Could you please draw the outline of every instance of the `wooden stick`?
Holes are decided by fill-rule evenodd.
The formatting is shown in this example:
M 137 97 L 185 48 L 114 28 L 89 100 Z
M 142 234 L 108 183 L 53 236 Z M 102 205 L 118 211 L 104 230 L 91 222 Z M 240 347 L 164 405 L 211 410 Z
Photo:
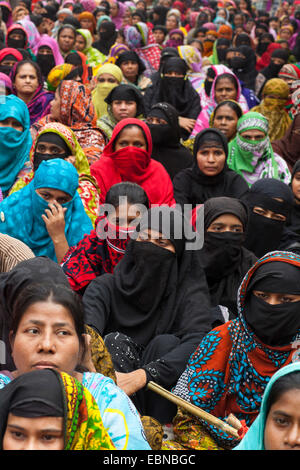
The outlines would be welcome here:
M 180 406 L 195 416 L 206 421 L 211 424 L 225 432 L 236 439 L 241 440 L 236 429 L 218 418 L 198 407 L 175 395 L 171 392 L 165 389 L 159 385 L 151 381 L 150 381 L 147 386 L 148 389 L 158 394 L 172 402 L 178 406 Z

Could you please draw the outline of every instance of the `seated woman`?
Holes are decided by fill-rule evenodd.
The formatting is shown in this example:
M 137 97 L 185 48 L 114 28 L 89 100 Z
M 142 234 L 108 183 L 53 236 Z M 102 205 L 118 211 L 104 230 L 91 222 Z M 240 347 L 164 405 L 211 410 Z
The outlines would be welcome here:
M 96 222 L 96 228 L 75 246 L 71 247 L 62 261 L 62 268 L 68 278 L 71 288 L 75 291 L 82 295 L 91 281 L 97 277 L 105 273 L 112 273 L 115 267 L 124 255 L 126 247 L 135 228 L 137 221 L 142 215 L 141 208 L 149 209 L 149 202 L 145 191 L 135 183 L 123 182 L 112 186 L 106 194 L 105 202 L 105 206 L 109 205 L 115 210 L 98 218 Z
M 231 412 L 240 420 L 245 420 L 248 427 L 258 415 L 264 391 L 274 373 L 295 360 L 297 345 L 294 340 L 300 332 L 299 306 L 300 302 L 300 256 L 287 252 L 273 252 L 260 259 L 248 272 L 239 288 L 238 305 L 239 313 L 238 317 L 210 331 L 204 338 L 190 358 L 186 369 L 178 381 L 173 393 L 221 419 L 226 418 Z M 212 446 L 230 449 L 238 444 L 237 440 L 205 422 L 196 418 L 179 408 L 174 424 L 175 440 L 184 448 L 199 450 L 204 448 L 209 438 L 213 438 Z
M 105 55 L 101 53 L 98 49 L 92 47 L 93 39 L 91 32 L 87 29 L 76 29 L 76 36 L 75 49 L 80 52 L 86 55 L 89 66 L 93 67 L 97 67 L 97 66 L 105 61 L 106 57 Z
M 224 134 L 229 142 L 236 136 L 237 130 L 237 126 L 238 120 L 242 117 L 243 113 L 242 109 L 238 103 L 232 100 L 226 100 L 220 102 L 212 113 L 210 119 L 210 127 L 218 129 Z
M 137 88 L 132 85 L 121 84 L 114 88 L 113 88 L 104 101 L 107 103 L 107 114 L 103 115 L 97 122 L 98 127 L 102 130 L 105 135 L 108 142 L 112 137 L 113 132 L 117 124 L 121 121 L 128 118 L 141 118 L 144 114 L 144 103 L 142 94 Z
M 110 48 L 115 44 L 117 37 L 117 33 L 115 25 L 108 16 L 107 20 L 103 20 L 97 23 L 98 37 L 99 39 L 95 41 L 92 46 L 101 52 L 106 58 L 109 54 Z
M 97 118 L 90 91 L 87 86 L 72 80 L 63 80 L 57 88 L 55 94 L 53 101 L 51 103 L 50 114 L 33 124 L 31 131 L 39 132 L 48 122 L 59 122 L 70 128 L 74 133 L 78 142 L 86 156 L 90 165 L 99 159 L 105 145 L 105 140 L 101 131 L 97 127 Z
M 86 214 L 80 198 L 77 192 L 78 184 L 78 173 L 72 164 L 60 158 L 56 158 L 46 161 L 42 161 L 33 179 L 28 185 L 11 195 L 0 203 L 0 232 L 16 238 L 24 242 L 33 251 L 36 256 L 47 256 L 51 259 L 60 262 L 70 247 L 76 244 L 93 229 L 92 222 Z
M 225 197 L 215 197 L 207 200 L 204 204 L 204 244 L 200 254 L 203 267 L 205 272 L 210 294 L 211 303 L 212 307 L 221 306 L 221 311 L 224 312 L 223 306 L 229 311 L 224 315 L 226 319 L 232 319 L 237 316 L 237 295 L 239 286 L 245 275 L 252 265 L 257 261 L 257 257 L 243 246 L 248 220 L 247 207 L 237 199 Z M 193 211 L 193 219 L 197 219 L 197 207 Z
M 258 416 L 240 443 L 234 450 L 299 450 L 299 442 L 300 438 L 298 425 L 295 432 L 294 423 L 298 422 L 298 417 L 300 390 L 300 362 L 295 362 L 282 368 L 273 375 L 265 389 L 260 407 L 260 411 Z
M 61 65 L 65 62 L 59 50 L 58 44 L 56 40 L 51 37 L 46 35 L 42 35 L 39 40 L 36 46 L 37 53 L 36 54 L 36 61 L 39 66 L 44 80 L 46 80 L 49 73 L 52 68 L 58 65 Z
M 25 28 L 22 24 L 16 23 L 10 26 L 7 31 L 6 40 L 6 45 L 8 48 L 23 49 L 27 51 L 30 55 L 31 60 L 34 60 L 34 53 L 31 47 L 29 40 L 28 34 Z
M 105 99 L 114 88 L 121 84 L 123 77 L 122 71 L 119 67 L 114 64 L 106 63 L 101 66 L 98 70 L 94 78 L 96 85 L 92 92 L 92 98 L 96 113 L 98 119 L 107 114 L 107 104 L 105 101 Z
M 203 81 L 205 77 L 205 73 L 202 69 L 202 57 L 200 51 L 195 47 L 191 45 L 183 45 L 178 47 L 178 51 L 179 55 L 186 63 L 188 67 L 187 76 L 195 90 L 202 86 Z
M 30 126 L 50 112 L 50 103 L 54 97 L 54 93 L 43 90 L 44 83 L 42 75 L 39 67 L 36 63 L 29 60 L 23 60 L 14 65 L 11 74 L 11 78 L 14 89 L 14 94 L 24 101 L 28 108 L 30 116 Z
M 241 176 L 228 168 L 226 161 L 228 151 L 227 140 L 223 133 L 216 129 L 211 128 L 202 131 L 195 138 L 193 151 L 194 159 L 193 167 L 180 171 L 173 179 L 174 195 L 176 202 L 182 206 L 185 204 L 191 204 L 193 208 L 199 204 L 203 204 L 208 198 L 224 196 L 239 198 L 248 191 L 247 185 Z
M 181 133 L 179 122 L 179 116 L 177 110 L 171 105 L 167 103 L 158 103 L 153 105 L 147 116 L 146 121 L 151 133 L 153 145 L 152 158 L 163 165 L 172 179 L 180 171 L 192 165 L 193 160 L 191 152 L 180 143 Z
M 284 135 L 292 122 L 285 108 L 286 103 L 289 97 L 289 87 L 286 82 L 279 78 L 274 78 L 267 81 L 262 90 L 262 100 L 260 104 L 251 109 L 255 112 L 261 113 L 269 122 L 269 127 L 268 134 L 271 142 L 278 139 L 281 139 Z
M 22 261 L 33 258 L 35 256 L 31 249 L 21 241 L 7 235 L 0 233 L 0 273 L 8 272 L 9 271 Z
M 37 370 L 24 374 L 16 379 L 4 389 L 0 391 L 1 406 L 0 411 L 1 420 L 0 429 L 0 449 L 5 450 L 101 450 L 114 450 L 115 448 L 103 424 L 101 415 L 98 407 L 90 392 L 75 379 L 64 373 L 53 370 L 48 369 L 44 370 Z
M 299 158 L 299 154 L 300 136 L 299 138 L 300 130 L 300 114 L 296 114 L 293 119 L 291 124 L 284 135 L 284 136 L 277 140 L 275 140 L 271 143 L 274 151 L 278 155 L 284 159 L 288 167 L 290 172 L 292 172 L 294 166 Z
M 251 251 L 258 257 L 260 257 L 273 250 L 289 250 L 293 244 L 299 241 L 299 235 L 286 228 L 290 218 L 293 202 L 293 195 L 289 186 L 273 178 L 267 178 L 257 181 L 253 185 L 243 199 L 247 206 L 249 211 L 249 222 L 244 246 Z
M 26 168 L 20 171 L 16 182 L 10 192 L 10 194 L 23 188 L 33 180 L 36 171 L 43 160 L 50 160 L 57 157 L 68 160 L 74 165 L 78 173 L 79 181 L 78 193 L 84 206 L 85 211 L 90 218 L 93 224 L 98 216 L 100 200 L 99 189 L 97 184 L 91 173 L 88 161 L 86 156 L 79 144 L 73 131 L 68 127 L 60 123 L 50 123 L 44 125 L 38 133 L 33 143 L 30 153 L 30 161 L 26 163 Z
M 10 339 L 15 368 L 12 372 L 0 374 L 0 387 L 10 387 L 25 374 L 42 369 L 51 369 L 56 373 L 65 373 L 72 377 L 72 381 L 88 390 L 93 397 L 99 409 L 103 424 L 115 447 L 121 450 L 151 450 L 144 436 L 143 429 L 139 416 L 132 402 L 122 390 L 116 386 L 113 380 L 95 371 L 87 350 L 83 314 L 83 307 L 79 297 L 70 289 L 63 286 L 54 284 L 51 280 L 45 284 L 35 284 L 24 288 L 14 302 Z M 68 337 L 68 341 L 60 341 L 63 335 Z M 64 325 L 57 329 L 56 324 Z M 25 324 L 30 327 L 24 329 Z
M 0 106 L 0 186 L 3 196 L 6 197 L 17 179 L 19 173 L 24 167 L 28 159 L 29 152 L 32 144 L 32 140 L 30 132 L 30 119 L 28 109 L 24 101 L 13 95 L 5 96 L 5 102 L 1 101 Z
M 153 395 L 145 389 L 148 381 L 152 380 L 168 389 L 174 385 L 196 344 L 211 327 L 208 291 L 204 273 L 199 263 L 197 244 L 189 234 L 189 223 L 178 210 L 164 206 L 150 209 L 143 217 L 138 227 L 137 239 L 132 239 L 129 243 L 123 258 L 116 267 L 113 274 L 105 274 L 95 279 L 87 288 L 83 297 L 85 312 L 85 323 L 102 335 L 106 335 L 105 344 L 111 355 L 116 371 L 118 385 L 129 395 L 135 394 L 133 400 L 140 412 L 158 419 L 161 424 L 169 423 L 174 413 L 174 407 L 165 400 Z
M 179 122 L 181 130 L 181 137 L 186 141 L 192 132 L 197 118 L 201 110 L 200 99 L 198 94 L 190 82 L 187 78 L 188 67 L 185 61 L 179 57 L 167 57 L 164 61 L 160 69 L 160 74 L 152 85 L 147 88 L 144 95 L 146 113 L 148 113 L 153 105 L 162 102 L 166 102 L 170 104 L 176 109 L 179 114 Z
M 122 70 L 123 76 L 123 83 L 135 85 L 139 90 L 144 91 L 152 83 L 151 79 L 143 74 L 146 68 L 144 64 L 135 51 L 127 51 L 120 54 L 115 64 Z
M 254 183 L 259 180 L 265 178 L 274 178 L 282 181 L 288 184 L 290 181 L 290 173 L 286 163 L 283 159 L 273 151 L 268 134 L 269 128 L 269 124 L 267 118 L 257 112 L 250 111 L 240 118 L 237 125 L 237 132 L 236 136 L 229 144 L 229 151 L 227 163 L 230 168 L 243 177 L 250 187 Z
M 146 124 L 140 119 L 124 119 L 115 126 L 111 139 L 105 147 L 102 155 L 99 161 L 92 165 L 91 172 L 95 178 L 100 189 L 100 203 L 104 203 L 108 191 L 114 184 L 126 181 L 137 183 L 144 189 L 149 199 L 150 206 L 154 204 L 160 204 L 172 205 L 176 203 L 173 196 L 173 186 L 170 178 L 164 167 L 158 162 L 151 158 L 152 152 L 152 142 L 150 130 Z
M 5 48 L 0 50 L 0 72 L 4 73 L 9 76 L 12 69 L 15 64 L 23 60 L 23 57 L 21 53 L 17 49 L 13 48 Z
M 291 177 L 291 184 L 290 184 L 293 194 L 294 199 L 292 209 L 289 217 L 287 220 L 287 228 L 300 236 L 300 161 L 297 161 L 294 166 Z
M 69 24 L 63 24 L 59 29 L 57 35 L 57 40 L 59 47 L 61 55 L 65 58 L 69 53 L 75 49 L 76 33 L 76 28 L 73 26 Z

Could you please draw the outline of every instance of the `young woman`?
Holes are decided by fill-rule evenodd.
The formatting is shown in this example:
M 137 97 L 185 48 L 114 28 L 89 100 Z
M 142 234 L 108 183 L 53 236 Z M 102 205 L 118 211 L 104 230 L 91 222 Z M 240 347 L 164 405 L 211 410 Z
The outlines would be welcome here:
M 50 71 L 54 67 L 58 65 L 62 65 L 64 63 L 64 59 L 60 53 L 57 41 L 53 38 L 49 36 L 43 35 L 38 42 L 36 46 L 37 50 L 36 60 L 40 68 L 43 78 L 46 79 Z
M 152 208 L 143 216 L 138 228 L 137 239 L 130 240 L 123 258 L 116 267 L 113 274 L 106 274 L 95 279 L 86 290 L 83 299 L 85 310 L 85 322 L 101 334 L 107 335 L 105 341 L 116 369 L 117 383 L 129 395 L 137 394 L 134 399 L 138 404 L 138 409 L 143 414 L 147 414 L 159 420 L 162 424 L 169 423 L 174 411 L 173 406 L 147 392 L 144 387 L 150 379 L 169 389 L 175 382 L 185 364 L 190 351 L 194 350 L 195 344 L 211 326 L 208 292 L 204 274 L 199 262 L 197 245 L 192 247 L 185 243 L 190 237 L 188 220 L 184 219 L 182 212 L 164 206 Z
M 80 198 L 77 192 L 78 184 L 78 173 L 72 164 L 59 157 L 48 161 L 42 161 L 33 179 L 28 185 L 11 195 L 0 203 L 1 218 L 0 227 L 1 232 L 19 239 L 32 249 L 36 256 L 43 255 L 60 262 L 70 247 L 75 245 L 84 235 L 92 230 L 92 224 L 85 212 Z
M 123 75 L 121 69 L 117 65 L 110 63 L 106 63 L 101 66 L 98 70 L 95 76 L 96 85 L 92 92 L 92 98 L 98 120 L 105 115 L 107 115 L 107 104 L 104 99 L 108 96 L 112 89 L 121 84 L 123 79 Z
M 123 76 L 123 83 L 132 84 L 138 87 L 142 92 L 152 83 L 150 78 L 145 76 L 143 73 L 145 70 L 145 66 L 137 54 L 133 51 L 130 51 L 121 53 L 116 61 L 116 65 L 122 70 Z
M 0 427 L 0 449 L 5 450 L 101 450 L 114 450 L 115 448 L 105 428 L 97 405 L 90 392 L 75 379 L 64 373 L 49 369 L 47 370 L 37 370 L 19 377 L 0 391 L 1 404 L 0 409 L 1 422 Z
M 238 298 L 239 317 L 210 331 L 202 341 L 190 358 L 186 369 L 177 383 L 173 393 L 223 420 L 232 412 L 239 420 L 245 420 L 248 427 L 252 424 L 259 412 L 263 394 L 274 373 L 286 365 L 298 360 L 297 344 L 295 340 L 300 332 L 299 310 L 300 298 L 300 257 L 294 253 L 278 251 L 267 255 L 259 260 L 248 272 L 240 286 Z M 186 448 L 198 449 L 205 448 L 207 436 L 212 438 L 217 446 L 228 449 L 236 446 L 238 441 L 204 421 L 197 419 L 180 409 L 174 421 L 175 439 Z
M 75 246 L 71 247 L 65 256 L 62 262 L 62 267 L 68 279 L 72 289 L 82 295 L 91 281 L 97 277 L 105 273 L 112 273 L 115 267 L 124 255 L 126 247 L 134 230 L 138 220 L 142 215 L 142 209 L 149 209 L 149 202 L 145 191 L 135 183 L 123 182 L 112 186 L 106 195 L 105 201 L 105 205 L 115 209 L 98 218 L 96 222 L 96 228 Z
M 88 62 L 89 66 L 96 67 L 102 63 L 103 63 L 106 58 L 107 57 L 97 49 L 92 47 L 93 39 L 91 32 L 87 29 L 78 29 L 76 32 L 76 36 L 75 49 L 80 52 L 86 55 Z
M 199 133 L 195 138 L 193 151 L 194 159 L 193 167 L 181 171 L 173 179 L 174 195 L 176 202 L 182 206 L 185 204 L 190 204 L 194 207 L 199 204 L 203 204 L 208 199 L 221 196 L 234 197 L 239 198 L 248 191 L 247 185 L 243 179 L 233 171 L 229 169 L 226 163 L 228 152 L 227 140 L 223 133 L 216 129 L 206 129 Z
M 152 142 L 150 130 L 144 122 L 138 119 L 122 119 L 114 128 L 111 139 L 104 149 L 103 153 L 100 160 L 91 166 L 91 173 L 95 178 L 99 185 L 101 202 L 104 203 L 108 190 L 115 184 L 124 181 L 134 182 L 140 185 L 145 191 L 149 199 L 150 205 L 157 204 L 162 204 L 171 205 L 175 203 L 173 195 L 173 188 L 171 180 L 168 174 L 162 165 L 151 158 L 152 152 Z
M 72 380 L 77 379 L 81 386 L 87 388 L 96 401 L 105 427 L 114 444 L 119 449 L 142 450 L 149 450 L 149 446 L 143 434 L 143 428 L 137 412 L 129 398 L 114 384 L 113 380 L 101 374 L 94 372 L 79 372 L 85 363 L 89 370 L 93 369 L 93 365 L 88 359 L 84 360 L 86 348 L 82 303 L 77 295 L 67 287 L 57 285 L 51 283 L 31 285 L 25 288 L 21 292 L 14 304 L 12 326 L 10 336 L 15 369 L 12 373 L 0 374 L 0 387 L 6 387 L 24 374 L 34 371 L 47 368 L 60 373 L 64 372 L 72 376 Z
M 36 63 L 29 60 L 23 60 L 14 65 L 11 74 L 11 78 L 13 85 L 14 94 L 24 101 L 28 108 L 30 116 L 30 126 L 50 112 L 50 102 L 54 99 L 54 94 L 43 90 L 44 83 L 39 66 Z
M 241 442 L 234 450 L 299 450 L 300 446 L 299 417 L 300 385 L 300 363 L 296 362 L 282 368 L 273 375 L 264 392 L 259 414 L 252 426 L 249 429 Z
M 229 142 L 236 136 L 237 130 L 237 126 L 238 120 L 242 117 L 243 113 L 242 109 L 238 103 L 233 100 L 226 100 L 220 102 L 215 109 L 211 115 L 210 120 L 210 127 L 218 129 L 224 134 Z
M 9 76 L 12 69 L 15 64 L 23 60 L 23 57 L 21 53 L 17 49 L 11 48 L 5 48 L 1 50 L 0 51 L 0 72 L 4 73 Z
M 238 120 L 236 137 L 230 141 L 229 145 L 228 166 L 237 173 L 243 177 L 250 187 L 254 183 L 260 179 L 265 178 L 274 178 L 282 181 L 288 184 L 290 181 L 290 173 L 287 165 L 283 158 L 282 158 L 273 151 L 270 141 L 269 134 L 269 123 L 267 118 L 258 112 L 250 111 L 243 116 Z

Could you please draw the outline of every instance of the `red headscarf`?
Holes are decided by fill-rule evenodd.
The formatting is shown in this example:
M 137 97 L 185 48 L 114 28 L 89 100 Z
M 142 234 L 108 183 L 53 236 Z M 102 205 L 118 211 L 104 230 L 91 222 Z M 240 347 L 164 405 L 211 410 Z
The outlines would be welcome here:
M 16 59 L 17 61 L 21 61 L 23 60 L 23 56 L 22 55 L 17 49 L 11 48 L 3 48 L 0 52 L 0 63 L 1 63 L 3 59 L 9 55 L 13 55 Z
M 266 52 L 264 52 L 259 60 L 257 61 L 256 66 L 256 70 L 259 71 L 260 71 L 266 67 L 270 64 L 272 52 L 277 49 L 282 49 L 282 48 L 281 44 L 275 43 L 270 43 L 268 47 L 267 48 Z
M 151 205 L 156 204 L 161 205 L 165 204 L 170 206 L 175 205 L 172 182 L 165 168 L 158 162 L 151 158 L 152 152 L 152 140 L 150 131 L 147 125 L 141 120 L 134 118 L 128 118 L 119 122 L 114 129 L 111 139 L 104 149 L 101 158 L 91 166 L 91 172 L 97 181 L 101 191 L 100 195 L 101 203 L 104 203 L 107 191 L 115 184 L 125 181 L 135 182 L 141 186 L 147 194 Z M 115 143 L 119 135 L 127 125 L 134 125 L 140 128 L 143 132 L 146 139 L 147 146 L 147 150 L 143 150 L 136 147 L 129 146 L 121 152 L 120 150 L 114 151 Z

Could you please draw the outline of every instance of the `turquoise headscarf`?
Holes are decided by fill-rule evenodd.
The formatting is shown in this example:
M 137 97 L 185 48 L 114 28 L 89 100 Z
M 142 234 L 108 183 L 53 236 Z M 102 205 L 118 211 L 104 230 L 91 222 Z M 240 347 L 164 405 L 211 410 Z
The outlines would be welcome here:
M 23 167 L 25 162 L 29 159 L 29 152 L 32 144 L 32 140 L 30 132 L 30 118 L 28 109 L 24 101 L 13 95 L 9 95 L 7 96 L 2 96 L 0 103 L 0 121 L 3 121 L 8 118 L 14 118 L 22 124 L 23 128 L 23 132 L 10 127 L 0 127 L 0 187 L 5 195 L 13 185 L 19 172 Z
M 74 246 L 83 238 L 85 234 L 89 234 L 93 228 L 92 224 L 89 218 L 86 214 L 80 197 L 77 192 L 78 184 L 78 173 L 74 166 L 70 163 L 60 158 L 42 162 L 35 174 L 34 178 L 28 185 L 6 198 L 0 205 L 0 232 L 11 236 L 20 240 L 30 247 L 36 256 L 47 256 L 54 261 L 57 261 L 53 244 L 42 217 L 48 207 L 48 202 L 36 193 L 36 189 L 43 188 L 50 188 L 63 191 L 72 197 L 71 201 L 61 205 L 68 209 L 65 213 L 65 233 L 69 246 Z
M 265 450 L 264 445 L 264 438 L 265 426 L 267 418 L 267 404 L 269 395 L 272 388 L 274 384 L 279 378 L 284 376 L 292 372 L 300 371 L 300 362 L 295 362 L 280 369 L 273 375 L 268 384 L 264 392 L 260 408 L 260 412 L 255 420 L 238 446 L 237 446 L 232 450 Z

